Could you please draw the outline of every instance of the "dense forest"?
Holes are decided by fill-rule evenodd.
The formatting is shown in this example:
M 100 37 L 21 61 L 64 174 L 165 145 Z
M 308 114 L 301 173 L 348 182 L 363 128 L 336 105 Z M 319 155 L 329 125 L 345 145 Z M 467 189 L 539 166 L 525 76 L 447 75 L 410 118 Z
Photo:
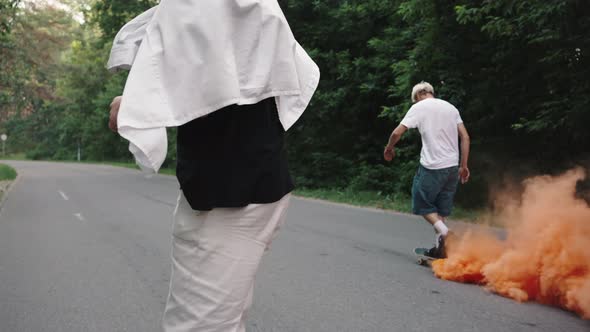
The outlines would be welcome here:
M 322 78 L 311 105 L 300 120 L 288 133 L 288 153 L 297 185 L 301 187 L 375 192 L 392 197 L 407 197 L 419 158 L 420 138 L 414 130 L 400 142 L 397 156 L 393 163 L 383 162 L 382 151 L 390 133 L 411 105 L 410 94 L 413 85 L 423 80 L 432 83 L 438 96 L 456 105 L 472 138 L 471 182 L 460 189 L 458 201 L 465 206 L 480 206 L 488 202 L 488 193 L 507 179 L 542 173 L 555 173 L 580 164 L 588 169 L 590 157 L 590 8 L 587 0 L 278 0 L 296 37 L 320 67 Z M 130 161 L 126 142 L 107 129 L 109 105 L 113 97 L 122 93 L 126 73 L 111 74 L 105 68 L 113 36 L 129 20 L 158 2 L 151 0 L 74 0 L 52 1 L 0 0 L 0 131 L 8 135 L 7 150 L 11 153 L 23 153 L 30 159 L 75 160 L 79 149 L 82 160 L 103 161 Z M 175 136 L 171 134 L 166 168 L 175 165 Z

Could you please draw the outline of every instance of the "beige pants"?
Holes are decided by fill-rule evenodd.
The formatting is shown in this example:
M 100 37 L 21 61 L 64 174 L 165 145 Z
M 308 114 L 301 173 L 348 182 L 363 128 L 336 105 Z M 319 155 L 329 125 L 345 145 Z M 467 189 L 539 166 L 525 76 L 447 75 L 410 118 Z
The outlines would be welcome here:
M 163 319 L 163 329 L 167 332 L 245 332 L 245 315 L 252 303 L 252 295 L 255 275 L 264 252 L 284 220 L 290 198 L 288 194 L 277 202 L 269 204 L 251 204 L 242 208 L 220 208 L 205 212 L 192 210 L 181 192 L 174 214 L 174 222 L 172 248 L 172 272 L 168 297 Z

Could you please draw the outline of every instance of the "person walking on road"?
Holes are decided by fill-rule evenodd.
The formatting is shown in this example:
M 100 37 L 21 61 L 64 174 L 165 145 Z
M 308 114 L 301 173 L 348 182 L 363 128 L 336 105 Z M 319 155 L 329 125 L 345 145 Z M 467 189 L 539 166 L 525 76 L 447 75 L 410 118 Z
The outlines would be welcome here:
M 414 178 L 412 188 L 412 212 L 423 217 L 427 221 L 433 225 L 435 233 L 435 246 L 428 251 L 426 255 L 436 258 L 446 258 L 445 240 L 450 233 L 445 219 L 452 213 L 453 202 L 458 182 L 465 183 L 469 180 L 470 174 L 468 163 L 470 148 L 470 139 L 466 128 L 456 107 L 446 101 L 436 98 L 432 85 L 426 82 L 421 82 L 413 87 L 411 97 L 413 104 L 400 123 L 393 131 L 384 150 L 384 159 L 389 162 L 395 157 L 395 146 L 403 135 L 408 129 L 417 128 L 420 134 L 422 143 L 419 166 Z
M 319 81 L 319 69 L 295 39 L 276 0 L 214 0 L 182 1 L 162 0 L 159 5 L 143 13 L 124 26 L 115 38 L 108 67 L 130 69 L 123 94 L 112 101 L 109 127 L 131 142 L 129 148 L 142 170 L 156 172 L 164 161 L 167 151 L 166 127 L 177 127 L 177 177 L 180 189 L 174 216 L 172 243 L 172 270 L 169 293 L 163 317 L 163 329 L 167 332 L 245 332 L 245 318 L 252 301 L 254 281 L 262 256 L 284 220 L 293 187 L 284 150 L 284 133 L 301 115 L 308 105 Z

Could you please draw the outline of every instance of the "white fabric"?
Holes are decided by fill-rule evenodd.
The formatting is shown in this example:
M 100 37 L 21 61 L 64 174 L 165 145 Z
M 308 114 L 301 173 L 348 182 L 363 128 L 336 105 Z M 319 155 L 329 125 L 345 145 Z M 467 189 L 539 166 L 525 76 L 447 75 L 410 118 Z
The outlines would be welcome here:
M 434 229 L 435 227 L 435 232 L 440 235 L 445 236 L 448 234 L 449 230 L 442 220 L 439 220 L 433 224 Z M 438 243 L 437 241 L 436 243 Z
M 290 199 L 290 194 L 272 204 L 251 204 L 243 208 L 219 208 L 205 212 L 193 211 L 181 192 L 174 214 L 172 253 L 172 271 L 169 294 L 163 320 L 164 332 L 245 332 L 245 315 L 251 304 L 255 275 L 262 257 L 285 219 L 285 215 Z
M 295 39 L 285 18 L 276 0 L 162 0 L 159 5 L 138 16 L 123 27 L 116 36 L 108 64 L 108 69 L 131 68 L 124 91 L 118 118 L 119 134 L 130 141 L 130 149 L 143 169 L 157 171 L 165 159 L 167 148 L 166 127 L 177 126 L 232 104 L 253 104 L 269 97 L 275 97 L 281 122 L 285 130 L 292 126 L 306 109 L 319 82 L 319 69 Z
M 428 169 L 441 169 L 459 165 L 458 125 L 463 122 L 457 109 L 451 104 L 443 100 L 435 98 L 427 98 L 413 105 L 400 123 L 408 128 L 418 128 L 421 135 L 422 145 L 420 161 L 421 165 Z

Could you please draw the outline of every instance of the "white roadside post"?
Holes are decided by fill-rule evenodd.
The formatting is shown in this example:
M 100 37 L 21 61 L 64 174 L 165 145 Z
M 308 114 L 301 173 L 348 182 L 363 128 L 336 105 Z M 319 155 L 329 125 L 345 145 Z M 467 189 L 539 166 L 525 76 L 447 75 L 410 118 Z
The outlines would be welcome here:
M 7 139 L 8 138 L 6 134 L 2 134 L 1 136 L 0 134 L 0 138 L 2 141 L 2 154 L 4 158 L 5 155 L 5 142 Z

